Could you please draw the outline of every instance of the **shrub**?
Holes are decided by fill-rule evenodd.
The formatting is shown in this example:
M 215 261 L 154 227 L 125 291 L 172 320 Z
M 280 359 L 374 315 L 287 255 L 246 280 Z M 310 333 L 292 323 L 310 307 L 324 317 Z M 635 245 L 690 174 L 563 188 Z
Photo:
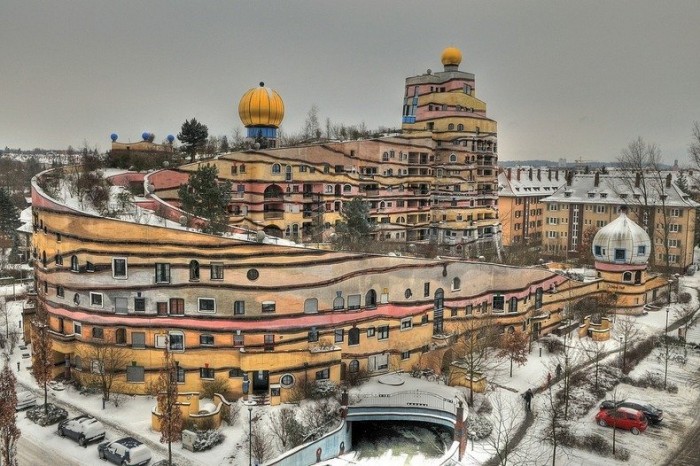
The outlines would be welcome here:
M 346 384 L 350 387 L 358 386 L 365 382 L 369 376 L 369 372 L 365 368 L 361 368 L 355 372 L 347 372 L 345 380 Z
M 46 426 L 58 423 L 68 417 L 67 411 L 50 403 L 46 405 L 48 413 L 45 413 L 44 405 L 38 405 L 28 410 L 26 415 L 28 419 L 41 426 Z
M 193 450 L 196 452 L 205 450 L 210 449 L 224 441 L 225 437 L 222 433 L 217 430 L 212 429 L 208 429 L 197 432 L 197 437 L 193 445 Z
M 493 409 L 493 407 L 489 399 L 487 398 L 483 398 L 483 400 L 476 413 L 480 415 L 484 414 L 488 414 L 492 413 Z
M 468 438 L 471 440 L 479 440 L 483 439 L 487 437 L 491 434 L 493 427 L 491 423 L 484 417 L 479 415 L 474 415 L 469 417 L 468 424 Z
M 678 302 L 682 304 L 688 304 L 691 300 L 691 294 L 687 292 L 681 292 L 678 296 Z
M 217 378 L 211 381 L 207 381 L 202 383 L 202 390 L 200 394 L 202 398 L 214 399 L 214 394 L 218 393 L 225 396 L 228 390 L 228 380 L 224 378 Z

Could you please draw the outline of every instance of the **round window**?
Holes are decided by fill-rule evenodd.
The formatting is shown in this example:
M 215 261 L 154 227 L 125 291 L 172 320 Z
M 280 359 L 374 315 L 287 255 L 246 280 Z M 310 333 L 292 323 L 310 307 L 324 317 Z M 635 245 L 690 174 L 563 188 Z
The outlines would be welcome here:
M 252 281 L 257 280 L 259 277 L 259 273 L 257 269 L 249 269 L 247 273 L 247 278 Z
M 284 374 L 280 379 L 280 385 L 285 388 L 288 388 L 293 386 L 295 380 L 293 375 L 289 374 Z

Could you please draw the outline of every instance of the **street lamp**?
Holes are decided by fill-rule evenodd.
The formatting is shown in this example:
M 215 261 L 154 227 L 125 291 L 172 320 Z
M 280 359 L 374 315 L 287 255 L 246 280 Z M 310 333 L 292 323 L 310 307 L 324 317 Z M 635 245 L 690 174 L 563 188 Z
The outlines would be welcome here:
M 668 279 L 668 297 L 666 310 L 665 329 L 664 337 L 665 345 L 665 359 L 664 382 L 664 391 L 667 387 L 667 376 L 669 353 L 668 318 L 670 309 L 671 299 L 671 288 L 673 281 Z
M 257 402 L 250 400 L 246 400 L 242 402 L 247 408 L 249 412 L 249 466 L 253 466 L 252 459 L 252 412 L 253 406 L 255 406 Z

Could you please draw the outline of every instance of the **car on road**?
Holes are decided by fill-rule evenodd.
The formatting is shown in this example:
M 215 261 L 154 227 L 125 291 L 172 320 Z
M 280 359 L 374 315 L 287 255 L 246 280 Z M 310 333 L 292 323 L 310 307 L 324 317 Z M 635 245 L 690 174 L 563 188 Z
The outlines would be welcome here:
M 36 406 L 36 396 L 28 391 L 21 391 L 17 393 L 17 401 L 16 410 L 18 411 L 27 408 L 31 407 Z
M 125 437 L 118 440 L 102 442 L 98 446 L 98 454 L 100 459 L 107 460 L 115 464 L 123 466 L 144 466 L 149 463 L 152 457 L 150 450 L 140 441 L 132 437 Z
M 648 422 L 644 414 L 640 411 L 629 408 L 621 407 L 609 409 L 601 409 L 595 418 L 597 423 L 602 427 L 611 426 L 619 429 L 630 430 L 632 434 L 636 435 L 646 430 L 648 426 Z
M 65 419 L 58 424 L 57 431 L 59 436 L 63 437 L 65 436 L 76 440 L 80 446 L 86 447 L 88 443 L 97 440 L 103 440 L 105 437 L 105 429 L 102 423 L 91 416 L 84 414 L 70 419 Z
M 642 411 L 650 424 L 659 424 L 663 419 L 663 411 L 648 403 L 639 400 L 629 399 L 615 402 L 608 400 L 603 401 L 600 406 L 601 409 L 610 409 L 616 407 L 624 407 Z

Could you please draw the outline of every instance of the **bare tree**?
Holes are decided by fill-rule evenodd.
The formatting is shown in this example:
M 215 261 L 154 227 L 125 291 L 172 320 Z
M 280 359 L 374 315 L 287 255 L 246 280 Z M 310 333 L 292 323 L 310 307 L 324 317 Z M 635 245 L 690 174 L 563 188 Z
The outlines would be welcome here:
M 567 428 L 565 421 L 566 417 L 562 405 L 557 399 L 551 385 L 545 390 L 545 401 L 542 414 L 545 423 L 545 427 L 542 432 L 542 440 L 548 441 L 552 445 L 551 466 L 556 466 L 556 462 L 558 450 L 561 446 L 561 440 Z
M 518 427 L 523 415 L 523 404 L 516 399 L 504 397 L 500 392 L 496 392 L 492 398 L 491 403 L 493 407 L 493 412 L 491 417 L 493 428 L 489 437 L 485 439 L 486 443 L 491 446 L 494 450 L 501 466 L 506 466 L 510 457 L 512 445 Z
M 692 162 L 695 166 L 700 168 L 700 122 L 694 121 L 692 129 L 692 135 L 691 142 L 689 148 L 689 154 Z
M 296 418 L 294 409 L 287 407 L 281 409 L 270 413 L 268 419 L 269 425 L 269 429 L 273 436 L 276 437 L 283 451 L 293 448 L 303 443 L 304 439 L 304 428 Z
M 530 338 L 529 335 L 523 332 L 515 331 L 511 332 L 506 332 L 501 339 L 501 347 L 499 351 L 499 356 L 509 359 L 510 365 L 510 377 L 513 377 L 513 365 L 514 361 L 518 366 L 524 366 L 527 362 Z
M 177 375 L 178 367 L 173 355 L 168 349 L 168 345 L 166 341 L 163 357 L 163 364 L 159 372 L 159 376 L 155 386 L 158 410 L 160 414 L 160 431 L 161 433 L 160 442 L 168 444 L 168 465 L 172 466 L 172 443 L 181 440 L 183 420 L 178 401 L 178 392 Z
M 16 424 L 16 409 L 17 405 L 16 384 L 16 379 L 9 365 L 9 361 L 5 359 L 5 364 L 3 369 L 0 373 L 0 455 L 3 466 L 17 466 L 16 449 L 17 451 L 17 442 L 21 434 Z
M 600 361 L 606 355 L 605 346 L 600 342 L 589 338 L 585 338 L 580 340 L 581 345 L 587 358 L 594 366 L 594 386 L 597 393 L 599 386 L 599 373 Z
M 33 355 L 32 368 L 33 375 L 39 386 L 43 388 L 44 392 L 44 406 L 45 414 L 48 414 L 48 384 L 53 378 L 54 363 L 53 359 L 52 340 L 49 331 L 48 315 L 44 304 L 39 300 L 32 325 L 33 329 L 32 342 L 32 351 Z
M 453 359 L 461 370 L 451 370 L 449 376 L 450 382 L 456 382 L 455 378 L 462 374 L 466 375 L 472 382 L 481 376 L 485 376 L 495 371 L 501 365 L 502 360 L 497 349 L 499 341 L 496 328 L 491 319 L 484 319 L 470 318 L 461 323 L 455 328 L 456 334 L 456 340 L 452 347 Z M 470 390 L 468 405 L 473 406 L 473 390 Z
M 268 460 L 271 456 L 272 450 L 271 438 L 267 435 L 265 431 L 259 423 L 252 423 L 252 429 L 246 437 L 250 437 L 246 443 L 246 448 L 250 445 L 250 453 L 256 464 L 261 464 Z
M 691 303 L 691 297 L 689 292 L 683 292 L 678 294 L 677 304 L 674 309 L 674 318 L 683 324 L 684 331 L 683 336 L 687 335 L 688 330 L 696 324 L 698 320 L 693 320 L 698 309 Z
M 90 362 L 90 369 L 88 374 L 84 378 L 87 384 L 100 388 L 102 395 L 104 401 L 109 401 L 114 385 L 117 380 L 120 373 L 122 373 L 130 360 L 130 352 L 124 347 L 103 343 L 97 343 L 88 347 L 82 352 L 81 359 Z
M 627 373 L 627 356 L 628 346 L 636 341 L 640 336 L 640 330 L 634 317 L 630 316 L 617 317 L 615 324 L 615 329 L 617 334 L 621 339 L 623 347 L 622 358 L 622 369 L 623 373 Z

